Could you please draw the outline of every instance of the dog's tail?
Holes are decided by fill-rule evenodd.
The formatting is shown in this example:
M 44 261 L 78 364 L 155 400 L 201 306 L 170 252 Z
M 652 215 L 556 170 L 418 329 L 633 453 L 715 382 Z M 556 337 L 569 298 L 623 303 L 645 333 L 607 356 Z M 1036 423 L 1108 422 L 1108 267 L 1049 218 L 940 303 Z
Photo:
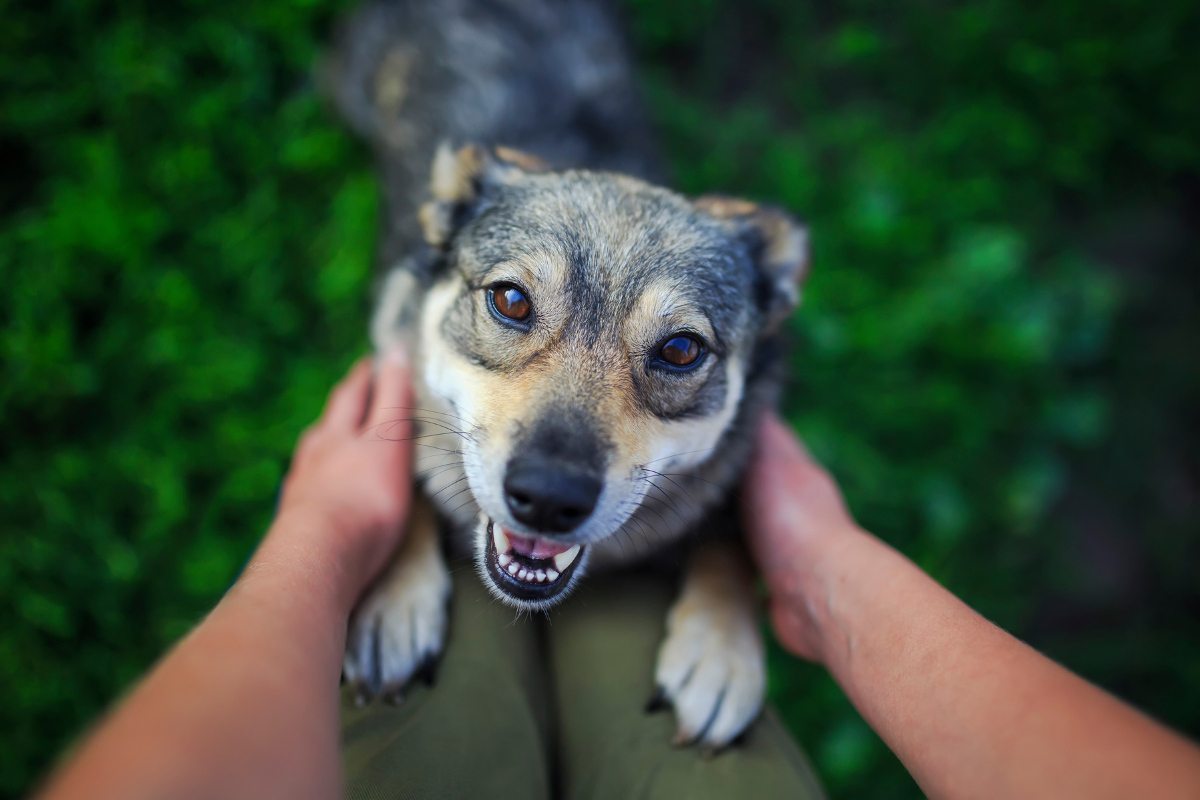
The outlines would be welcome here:
M 607 0 L 377 0 L 358 11 L 341 29 L 326 75 L 337 106 L 352 128 L 371 143 L 381 163 L 388 206 L 382 257 L 390 262 L 419 240 L 415 210 L 425 193 L 432 156 L 440 142 L 502 145 L 532 153 L 553 166 L 613 170 L 654 180 L 661 179 L 649 121 L 638 94 L 625 41 Z

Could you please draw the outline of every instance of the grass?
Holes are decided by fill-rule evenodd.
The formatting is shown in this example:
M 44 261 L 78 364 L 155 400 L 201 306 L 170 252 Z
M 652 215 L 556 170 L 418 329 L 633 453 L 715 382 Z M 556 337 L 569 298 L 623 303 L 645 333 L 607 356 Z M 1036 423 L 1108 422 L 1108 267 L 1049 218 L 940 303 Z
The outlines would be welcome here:
M 1196 220 L 1200 197 L 1200 13 L 1192 2 L 937 3 L 627 0 L 631 35 L 678 188 L 693 194 L 715 189 L 784 204 L 810 221 L 817 259 L 799 316 L 788 415 L 843 483 L 857 517 L 994 621 L 1089 677 L 1195 736 L 1200 732 L 1200 512 L 1196 405 L 1200 394 Z M 313 86 L 313 66 L 343 3 L 0 2 L 0 156 L 0 452 L 0 796 L 20 796 L 66 744 L 220 596 L 264 528 L 292 444 L 342 370 L 363 350 L 378 198 L 366 153 L 337 124 Z M 821 670 L 771 651 L 771 693 L 836 797 L 916 797 L 920 791 Z

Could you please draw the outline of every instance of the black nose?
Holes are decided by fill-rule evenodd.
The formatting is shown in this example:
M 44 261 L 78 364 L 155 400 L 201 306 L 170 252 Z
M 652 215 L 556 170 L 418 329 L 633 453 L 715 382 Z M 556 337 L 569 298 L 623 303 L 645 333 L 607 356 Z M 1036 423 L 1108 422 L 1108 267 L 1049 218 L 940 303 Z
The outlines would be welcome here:
M 508 508 L 516 520 L 540 532 L 565 533 L 579 526 L 593 511 L 602 489 L 601 480 L 590 473 L 572 469 L 560 462 L 540 459 L 523 459 L 509 463 L 504 483 L 505 497 Z

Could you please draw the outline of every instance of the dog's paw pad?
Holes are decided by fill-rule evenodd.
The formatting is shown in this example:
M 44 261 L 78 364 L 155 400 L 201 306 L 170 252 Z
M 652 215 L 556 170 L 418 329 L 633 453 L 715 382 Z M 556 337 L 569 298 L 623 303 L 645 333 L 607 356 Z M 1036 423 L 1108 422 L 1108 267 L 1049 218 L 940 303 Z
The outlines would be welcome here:
M 401 703 L 405 689 L 415 677 L 423 677 L 431 684 L 436 661 L 442 650 L 447 621 L 447 599 L 449 585 L 448 578 L 444 586 L 410 581 L 379 585 L 364 601 L 351 621 L 342 671 L 347 682 L 355 687 L 355 699 L 360 705 L 380 696 L 392 703 Z
M 656 676 L 662 699 L 674 707 L 678 725 L 675 743 L 679 745 L 699 744 L 706 752 L 713 752 L 729 744 L 745 730 L 761 710 L 765 692 L 765 674 L 764 653 L 758 630 L 752 618 L 715 620 L 704 614 L 692 619 L 681 619 L 664 641 L 659 654 Z

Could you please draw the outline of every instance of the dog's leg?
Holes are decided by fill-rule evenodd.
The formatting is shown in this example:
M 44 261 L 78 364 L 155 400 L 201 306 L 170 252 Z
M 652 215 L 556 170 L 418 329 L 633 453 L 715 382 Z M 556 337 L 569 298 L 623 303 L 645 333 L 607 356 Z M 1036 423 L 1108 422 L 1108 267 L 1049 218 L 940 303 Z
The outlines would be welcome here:
M 345 680 L 355 686 L 358 699 L 365 700 L 381 693 L 398 700 L 405 685 L 421 669 L 431 669 L 442 649 L 447 619 L 447 603 L 451 587 L 449 573 L 439 546 L 436 517 L 428 500 L 419 490 L 414 492 L 413 507 L 405 540 L 385 573 L 366 595 L 350 622 L 343 668 Z
M 736 543 L 708 544 L 695 552 L 688 564 L 681 593 L 667 616 L 667 635 L 660 648 L 656 671 L 659 699 L 672 703 L 678 722 L 677 744 L 697 743 L 710 750 L 725 746 L 741 733 L 760 712 L 765 692 L 765 653 L 756 617 L 751 573 L 744 554 Z

